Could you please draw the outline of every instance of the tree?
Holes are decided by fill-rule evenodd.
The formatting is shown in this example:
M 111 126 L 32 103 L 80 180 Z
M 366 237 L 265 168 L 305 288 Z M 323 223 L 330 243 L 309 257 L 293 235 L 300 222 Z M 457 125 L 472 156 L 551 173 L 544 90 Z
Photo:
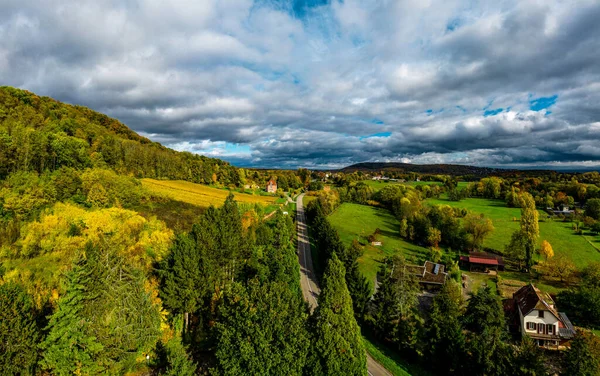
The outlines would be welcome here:
M 493 292 L 488 285 L 479 289 L 469 300 L 464 320 L 466 326 L 471 332 L 468 344 L 473 361 L 469 364 L 473 367 L 473 374 L 490 375 L 504 375 L 508 373 L 511 368 L 511 354 L 510 347 L 503 341 L 507 334 L 504 329 L 505 321 L 503 308 L 499 296 Z
M 585 207 L 585 215 L 590 217 L 596 220 L 600 220 L 600 198 L 594 198 L 588 200 Z
M 442 374 L 447 374 L 453 372 L 458 372 L 463 365 L 463 361 L 465 356 L 465 337 L 460 319 L 463 312 L 461 307 L 462 303 L 462 299 L 459 285 L 452 281 L 448 281 L 443 287 L 439 294 L 434 297 L 428 326 L 427 335 L 426 353 L 429 359 L 436 359 L 432 363 L 433 367 Z
M 161 269 L 162 279 L 160 294 L 164 304 L 172 313 L 179 313 L 184 315 L 184 331 L 189 331 L 189 314 L 196 311 L 202 299 L 206 294 L 206 282 L 203 275 L 202 257 L 193 240 L 185 234 L 181 234 L 176 237 L 171 248 L 171 253 L 165 260 Z
M 307 316 L 301 296 L 290 289 L 286 283 L 278 282 L 261 283 L 253 278 L 246 287 L 236 282 L 225 292 L 222 303 L 219 307 L 218 320 L 215 327 L 217 334 L 216 356 L 221 374 L 226 375 L 302 375 L 309 347 L 309 339 L 305 324 Z
M 470 236 L 471 249 L 476 249 L 481 247 L 485 238 L 492 232 L 494 231 L 494 227 L 492 221 L 489 219 L 484 217 L 483 214 L 479 215 L 473 213 L 469 213 L 464 219 L 463 225 L 465 230 Z
M 366 355 L 359 328 L 353 315 L 351 298 L 346 286 L 344 266 L 335 253 L 329 261 L 323 277 L 322 290 L 319 296 L 318 305 L 311 317 L 311 328 L 313 348 L 311 352 L 312 359 L 310 363 L 313 374 L 341 375 L 366 375 Z
M 526 256 L 525 241 L 523 234 L 520 230 L 516 230 L 511 236 L 510 242 L 506 245 L 504 250 L 505 254 L 509 255 L 512 259 L 518 263 L 519 269 L 523 269 L 522 268 L 526 260 Z
M 600 371 L 600 342 L 597 337 L 590 333 L 578 331 L 576 335 L 571 342 L 571 347 L 566 353 L 564 360 L 564 366 L 565 374 L 571 375 L 592 376 L 598 375 Z
M 520 229 L 525 250 L 525 258 L 526 266 L 529 270 L 533 265 L 533 255 L 539 234 L 538 212 L 535 205 L 535 201 L 529 193 L 524 193 L 520 195 L 521 201 L 521 214 Z
M 0 286 L 0 368 L 3 374 L 12 375 L 35 375 L 38 358 L 38 345 L 41 338 L 40 328 L 36 325 L 36 312 L 32 298 L 19 284 L 7 283 Z
M 559 278 L 561 282 L 568 281 L 571 277 L 574 272 L 575 272 L 576 268 L 572 261 L 565 255 L 560 254 L 547 262 L 544 269 L 547 275 L 554 278 Z
M 42 345 L 44 352 L 43 366 L 54 374 L 63 375 L 76 373 L 85 374 L 95 374 L 99 373 L 114 374 L 123 373 L 130 368 L 142 354 L 150 351 L 158 340 L 160 325 L 160 314 L 146 289 L 146 279 L 140 271 L 128 265 L 123 257 L 105 244 L 97 246 L 88 243 L 85 254 L 68 274 L 65 294 L 58 299 L 57 309 L 51 317 L 48 326 L 48 335 Z
M 514 361 L 513 362 L 513 369 L 512 374 L 520 376 L 542 376 L 547 374 L 547 370 L 544 356 L 542 351 L 535 341 L 528 336 L 523 336 L 521 343 L 516 352 Z
M 435 248 L 439 248 L 439 244 L 442 239 L 442 237 L 441 232 L 437 229 L 433 227 L 429 227 L 428 232 L 427 241 L 429 245 Z
M 539 252 L 546 260 L 547 261 L 554 256 L 554 252 L 552 247 L 550 243 L 546 240 L 543 240 L 541 244 Z

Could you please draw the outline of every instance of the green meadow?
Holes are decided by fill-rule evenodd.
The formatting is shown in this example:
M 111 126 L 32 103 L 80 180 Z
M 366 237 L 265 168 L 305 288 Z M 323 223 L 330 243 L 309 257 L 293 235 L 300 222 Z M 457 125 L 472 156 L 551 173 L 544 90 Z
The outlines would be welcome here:
M 546 239 L 552 245 L 555 255 L 563 254 L 569 257 L 579 269 L 594 261 L 600 262 L 600 237 L 587 233 L 582 236 L 574 233 L 571 222 L 556 221 L 547 217 L 547 213 L 539 210 L 539 221 L 540 232 L 539 243 Z M 477 198 L 470 198 L 457 202 L 442 198 L 438 199 L 429 199 L 425 202 L 431 205 L 438 204 L 464 208 L 475 213 L 481 213 L 492 220 L 495 228 L 494 232 L 485 240 L 484 246 L 492 249 L 501 250 L 509 243 L 512 233 L 519 228 L 520 208 L 508 208 L 503 201 Z
M 420 262 L 424 261 L 428 252 L 426 248 L 412 244 L 399 237 L 399 221 L 387 210 L 375 207 L 350 203 L 345 203 L 340 206 L 329 217 L 330 222 L 337 230 L 344 244 L 349 245 L 355 238 L 363 244 L 367 244 L 363 247 L 364 253 L 358 260 L 362 272 L 373 283 L 381 261 L 387 256 L 391 256 L 400 252 L 411 262 Z M 374 232 L 378 227 L 380 231 L 379 240 L 383 242 L 381 246 L 373 246 L 367 243 L 366 237 Z

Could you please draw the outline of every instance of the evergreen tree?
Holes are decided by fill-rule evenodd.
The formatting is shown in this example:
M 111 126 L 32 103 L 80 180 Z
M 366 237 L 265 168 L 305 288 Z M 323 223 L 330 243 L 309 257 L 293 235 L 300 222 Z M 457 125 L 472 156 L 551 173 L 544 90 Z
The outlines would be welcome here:
M 189 330 L 189 314 L 196 311 L 206 290 L 206 285 L 203 274 L 202 257 L 193 240 L 183 233 L 176 237 L 171 248 L 171 252 L 169 256 L 165 261 L 161 269 L 162 279 L 160 294 L 164 304 L 172 313 L 180 313 L 184 314 L 184 331 Z
M 591 376 L 597 376 L 600 372 L 600 342 L 594 335 L 579 331 L 571 342 L 571 347 L 566 353 L 564 361 L 564 370 L 566 375 Z
M 499 296 L 494 293 L 488 285 L 479 289 L 476 293 L 471 296 L 466 310 L 465 319 L 466 328 L 470 330 L 472 334 L 469 339 L 468 346 L 473 360 L 468 364 L 472 365 L 472 374 L 491 375 L 504 375 L 511 370 L 511 348 L 503 341 L 506 337 L 504 311 Z
M 43 350 L 43 356 L 42 367 L 59 376 L 77 374 L 100 374 L 105 369 L 94 360 L 104 347 L 90 331 L 90 324 L 89 320 L 82 319 L 82 313 L 85 300 L 88 298 L 85 284 L 89 281 L 90 271 L 85 268 L 85 262 L 82 258 L 66 276 L 65 294 L 58 300 L 56 310 L 51 317 L 47 328 L 48 334 L 41 346 Z
M 181 342 L 181 338 L 175 337 L 170 340 L 164 345 L 160 340 L 157 344 L 155 352 L 157 354 L 158 362 L 154 367 L 158 372 L 159 375 L 170 376 L 193 376 L 196 372 L 196 366 L 190 358 L 186 351 L 186 349 Z
M 366 375 L 366 355 L 359 328 L 353 315 L 351 299 L 345 281 L 345 273 L 343 265 L 335 253 L 329 261 L 323 277 L 322 289 L 317 306 L 311 318 L 311 323 L 313 338 L 313 348 L 311 352 L 312 360 L 309 366 L 313 374 L 340 375 Z
M 465 357 L 465 339 L 461 322 L 462 310 L 462 299 L 460 289 L 458 285 L 452 281 L 447 281 L 438 295 L 434 298 L 428 326 L 426 352 L 429 359 L 436 360 L 431 362 L 433 368 L 442 374 L 446 374 L 454 372 L 459 372 L 463 364 Z
M 122 373 L 132 368 L 141 354 L 150 351 L 154 346 L 159 335 L 160 315 L 145 288 L 145 277 L 141 272 L 127 265 L 121 255 L 106 245 L 96 246 L 88 244 L 85 255 L 68 274 L 65 294 L 59 299 L 57 311 L 51 316 L 48 328 L 49 333 L 42 346 L 45 350 L 43 363 L 45 368 L 59 375 L 76 373 L 87 374 L 107 373 L 112 374 Z
M 12 374 L 31 375 L 35 374 L 36 367 L 38 360 L 38 345 L 41 337 L 39 328 L 36 323 L 36 313 L 33 300 L 19 284 L 7 283 L 0 286 L 0 368 L 3 374 L 12 375 Z
M 513 363 L 513 373 L 518 376 L 542 376 L 547 374 L 548 372 L 542 350 L 540 348 L 535 341 L 528 336 L 523 336 L 523 338 L 515 356 Z
M 301 375 L 305 365 L 309 342 L 306 324 L 307 315 L 302 297 L 289 288 L 286 283 L 276 282 L 261 283 L 257 280 L 251 280 L 246 287 L 239 283 L 234 283 L 224 295 L 218 314 L 216 355 L 220 373 L 226 375 Z

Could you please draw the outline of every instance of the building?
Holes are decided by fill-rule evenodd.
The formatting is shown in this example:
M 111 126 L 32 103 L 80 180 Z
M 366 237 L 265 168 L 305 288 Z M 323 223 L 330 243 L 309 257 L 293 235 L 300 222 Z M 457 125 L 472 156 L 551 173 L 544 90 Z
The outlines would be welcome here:
M 277 184 L 275 180 L 271 179 L 272 180 L 269 180 L 266 187 L 266 191 L 270 193 L 276 193 L 277 189 Z
M 418 277 L 419 282 L 422 287 L 428 290 L 436 290 L 440 288 L 445 282 L 447 278 L 447 274 L 445 271 L 445 266 L 441 264 L 434 263 L 427 260 L 423 266 L 415 265 L 411 265 L 407 266 L 407 270 Z
M 501 256 L 490 253 L 484 252 L 470 252 L 468 256 L 460 256 L 460 262 L 462 266 L 466 268 L 468 267 L 470 271 L 479 271 L 486 272 L 490 270 L 490 269 L 498 271 L 498 270 L 503 271 L 505 266 L 503 259 Z
M 549 349 L 566 349 L 569 345 L 569 341 L 575 336 L 575 329 L 565 313 L 558 311 L 550 295 L 543 293 L 532 284 L 523 287 L 513 294 L 513 298 L 505 300 L 504 305 L 505 311 L 512 324 L 512 329 L 535 340 L 539 346 Z

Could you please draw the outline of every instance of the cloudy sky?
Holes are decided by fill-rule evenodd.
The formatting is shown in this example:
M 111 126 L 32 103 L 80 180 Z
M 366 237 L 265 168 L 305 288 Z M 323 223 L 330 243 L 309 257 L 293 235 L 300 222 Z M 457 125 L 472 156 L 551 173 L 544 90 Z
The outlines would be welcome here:
M 600 166 L 600 1 L 517 0 L 513 1 L 399 0 L 321 0 L 269 1 L 233 0 L 159 1 L 155 0 L 121 1 L 0 0 L 0 85 L 15 86 L 75 104 L 82 104 L 117 118 L 141 134 L 173 148 L 222 158 L 240 166 L 307 167 L 321 168 L 336 167 L 364 161 L 399 161 L 417 163 L 456 163 L 504 167 L 537 166 L 563 167 Z

